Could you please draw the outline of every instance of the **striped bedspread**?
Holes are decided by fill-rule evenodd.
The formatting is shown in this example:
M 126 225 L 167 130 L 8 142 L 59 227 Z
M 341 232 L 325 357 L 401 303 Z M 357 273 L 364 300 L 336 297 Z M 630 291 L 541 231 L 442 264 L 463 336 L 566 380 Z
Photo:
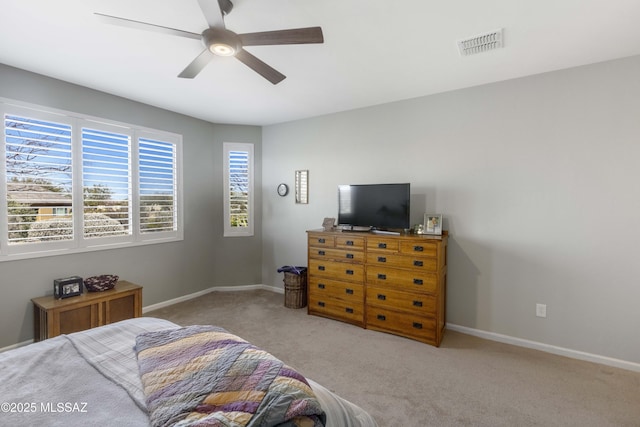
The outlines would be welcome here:
M 239 427 L 248 426 L 319 427 L 324 425 L 325 415 L 319 403 L 305 378 L 273 356 L 219 327 L 197 325 L 177 329 L 146 332 L 138 335 L 136 339 L 136 349 L 138 364 L 152 426 L 184 426 Z

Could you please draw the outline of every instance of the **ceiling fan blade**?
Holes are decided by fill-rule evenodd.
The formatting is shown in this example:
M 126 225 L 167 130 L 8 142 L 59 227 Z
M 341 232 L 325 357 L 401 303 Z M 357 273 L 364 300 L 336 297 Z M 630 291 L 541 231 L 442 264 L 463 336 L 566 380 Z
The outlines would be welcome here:
M 239 36 L 241 41 L 244 46 L 268 45 L 299 44 L 323 43 L 324 39 L 321 27 L 310 27 L 304 28 L 271 31 L 240 34 Z
M 256 57 L 245 50 L 243 48 L 234 56 L 239 60 L 269 81 L 273 84 L 277 84 L 286 78 L 285 76 L 273 68 Z
M 225 25 L 223 17 L 222 7 L 218 0 L 198 0 L 198 3 L 210 28 L 212 27 L 221 28 L 225 28 Z
M 205 49 L 177 76 L 183 78 L 193 78 L 213 59 L 214 55 L 207 49 Z
M 201 40 L 201 34 L 193 33 L 168 27 L 161 26 L 138 21 L 98 13 L 94 14 L 103 22 L 135 29 L 150 31 L 166 34 L 200 40 Z

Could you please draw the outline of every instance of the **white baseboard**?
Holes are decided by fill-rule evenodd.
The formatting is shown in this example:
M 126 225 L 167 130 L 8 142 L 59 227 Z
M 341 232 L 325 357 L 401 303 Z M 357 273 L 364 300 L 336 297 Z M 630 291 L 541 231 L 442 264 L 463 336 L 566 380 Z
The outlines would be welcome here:
M 152 305 L 143 307 L 142 312 L 145 313 L 172 305 L 178 303 L 190 300 L 207 294 L 213 292 L 245 291 L 255 290 L 260 289 L 274 292 L 284 294 L 284 289 L 260 284 L 255 285 L 225 286 L 213 287 L 194 293 Z
M 537 350 L 571 358 L 581 360 L 592 362 L 636 372 L 640 372 L 640 363 L 636 363 L 632 362 L 608 357 L 565 348 L 500 334 L 485 331 L 458 325 L 447 323 L 445 328 L 455 331 L 489 340 Z
M 455 331 L 489 340 L 537 350 L 570 358 L 592 362 L 636 372 L 640 372 L 640 364 L 632 362 L 584 352 L 550 345 L 542 343 L 490 332 L 458 325 L 447 323 L 446 328 Z M 258 289 L 266 290 L 282 294 L 284 294 L 284 289 L 277 287 L 260 284 L 256 285 L 232 286 L 214 287 L 192 294 L 181 297 L 143 308 L 143 313 L 195 298 L 211 292 L 246 291 Z
M 489 340 L 537 350 L 570 358 L 592 362 L 636 372 L 640 372 L 640 363 L 632 362 L 560 347 L 505 335 L 481 330 L 458 325 L 447 323 L 446 328 L 455 331 Z M 202 296 L 212 292 L 247 291 L 261 289 L 277 293 L 284 294 L 284 289 L 278 287 L 259 284 L 254 285 L 212 287 L 205 290 L 148 306 L 142 308 L 143 314 L 155 310 Z M 34 340 L 29 340 L 2 348 L 0 348 L 0 352 L 6 351 L 32 343 Z

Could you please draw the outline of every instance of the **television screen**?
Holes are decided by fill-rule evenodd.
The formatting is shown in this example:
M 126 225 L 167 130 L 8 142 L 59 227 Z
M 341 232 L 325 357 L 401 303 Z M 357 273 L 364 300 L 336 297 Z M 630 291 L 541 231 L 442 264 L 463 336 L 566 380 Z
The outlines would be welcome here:
M 375 184 L 353 185 L 339 185 L 338 190 L 339 201 L 338 224 L 343 225 L 348 225 L 356 227 L 369 227 L 380 230 L 393 229 L 410 229 L 410 183 L 400 184 Z

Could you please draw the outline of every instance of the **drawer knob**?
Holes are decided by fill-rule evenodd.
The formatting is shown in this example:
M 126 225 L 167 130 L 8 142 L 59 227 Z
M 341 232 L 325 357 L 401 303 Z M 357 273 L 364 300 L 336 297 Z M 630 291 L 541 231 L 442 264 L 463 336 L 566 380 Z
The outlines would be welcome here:
M 378 314 L 377 317 L 378 320 L 384 321 L 386 320 L 386 316 L 384 315 Z
M 352 314 L 354 311 L 352 308 L 345 308 L 345 311 L 348 313 Z
M 354 242 L 350 240 L 348 241 L 346 241 L 346 245 L 349 246 L 353 246 L 354 244 Z
M 423 302 L 421 301 L 414 300 L 413 302 L 413 306 L 418 307 L 423 307 Z
M 318 255 L 323 256 L 325 256 L 326 255 L 325 251 L 321 250 L 319 250 L 318 253 Z
M 418 252 L 422 252 L 424 251 L 424 247 L 423 246 L 419 246 L 415 245 L 413 249 Z
M 348 259 L 352 259 L 354 258 L 354 254 L 352 254 L 348 253 L 347 255 L 346 253 L 346 258 Z
M 349 269 L 344 272 L 348 275 L 353 275 L 354 273 L 354 271 L 353 270 L 349 270 Z
M 354 295 L 352 294 L 354 294 L 354 290 L 352 289 L 347 289 L 349 288 L 345 289 L 346 294 Z
M 415 266 L 422 267 L 423 265 L 423 261 L 418 260 L 414 260 L 413 265 Z
M 325 266 L 320 265 L 319 267 L 318 265 L 318 270 L 323 271 L 325 271 Z
M 382 294 L 378 294 L 377 297 L 380 300 L 386 300 L 386 295 Z
M 423 280 L 421 279 L 415 279 L 414 277 L 413 282 L 414 284 L 419 285 L 423 285 Z
M 382 280 L 386 280 L 386 274 L 379 274 L 377 275 L 378 279 Z
M 378 248 L 385 249 L 387 248 L 387 244 L 385 243 L 378 243 Z
M 417 322 L 413 322 L 413 327 L 416 329 L 422 329 L 423 325 L 422 324 Z
M 385 263 L 386 261 L 386 257 L 378 257 L 377 260 L 378 262 Z
M 325 289 L 326 285 L 325 287 L 325 284 L 319 283 L 318 286 L 319 289 Z
M 319 301 L 318 304 L 320 307 L 325 307 L 325 302 Z
M 318 241 L 319 243 L 324 244 L 326 242 L 324 238 L 319 238 Z

